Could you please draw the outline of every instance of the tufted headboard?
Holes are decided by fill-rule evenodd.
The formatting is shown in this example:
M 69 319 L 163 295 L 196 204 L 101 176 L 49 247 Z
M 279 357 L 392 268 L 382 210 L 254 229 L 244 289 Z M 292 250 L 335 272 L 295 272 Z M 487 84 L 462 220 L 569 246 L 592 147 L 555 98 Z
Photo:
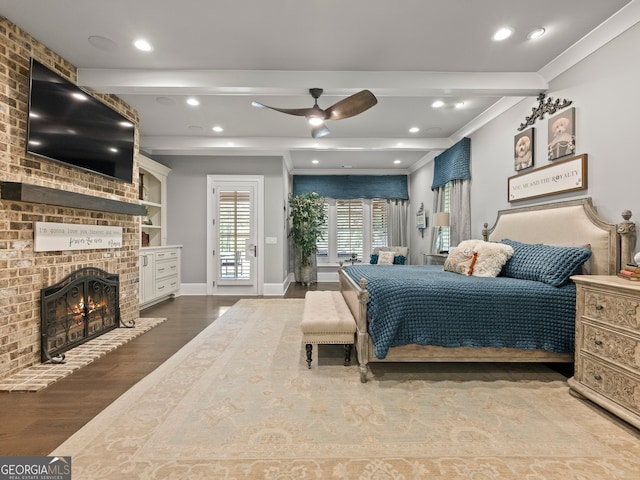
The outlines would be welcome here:
M 592 256 L 590 260 L 591 274 L 608 275 L 615 275 L 620 268 L 620 263 L 628 261 L 635 246 L 635 224 L 628 222 L 632 238 L 626 238 L 622 243 L 618 230 L 620 225 L 607 223 L 598 214 L 589 197 L 583 199 L 504 210 L 499 211 L 494 227 L 483 229 L 484 240 L 499 241 L 506 238 L 527 243 L 542 243 L 551 245 L 578 246 L 590 245 Z

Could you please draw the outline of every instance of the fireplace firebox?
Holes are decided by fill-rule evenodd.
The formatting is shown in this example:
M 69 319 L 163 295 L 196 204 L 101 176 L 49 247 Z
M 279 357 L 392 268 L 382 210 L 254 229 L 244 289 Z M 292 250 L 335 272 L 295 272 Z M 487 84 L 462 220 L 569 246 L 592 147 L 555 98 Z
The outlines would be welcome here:
M 96 337 L 120 326 L 131 328 L 135 326 L 135 321 L 125 323 L 121 321 L 119 305 L 119 276 L 94 267 L 86 267 L 75 271 L 56 284 L 41 289 L 41 362 L 63 363 L 66 351 Z

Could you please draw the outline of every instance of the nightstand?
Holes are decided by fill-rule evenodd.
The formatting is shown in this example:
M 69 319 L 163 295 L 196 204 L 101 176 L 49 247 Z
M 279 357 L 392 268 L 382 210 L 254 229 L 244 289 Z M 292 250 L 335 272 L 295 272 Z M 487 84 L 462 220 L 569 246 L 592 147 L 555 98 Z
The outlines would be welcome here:
M 576 307 L 575 375 L 568 380 L 570 388 L 575 392 L 599 405 L 637 428 L 640 428 L 640 282 L 635 282 L 613 276 L 580 276 L 571 277 L 577 286 Z
M 447 253 L 424 253 L 423 251 L 424 265 L 444 265 L 446 259 L 448 255 Z

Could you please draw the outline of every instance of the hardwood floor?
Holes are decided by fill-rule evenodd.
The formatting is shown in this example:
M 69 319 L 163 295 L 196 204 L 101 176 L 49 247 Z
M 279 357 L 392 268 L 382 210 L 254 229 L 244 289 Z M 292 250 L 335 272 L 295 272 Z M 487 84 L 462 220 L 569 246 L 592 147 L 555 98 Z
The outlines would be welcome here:
M 47 455 L 138 381 L 156 368 L 220 316 L 242 297 L 184 296 L 169 300 L 141 311 L 140 317 L 167 317 L 167 321 L 74 373 L 39 392 L 9 393 L 0 391 L 0 456 Z M 292 283 L 284 298 L 303 298 L 307 290 L 338 290 L 338 283 L 319 283 L 308 288 Z

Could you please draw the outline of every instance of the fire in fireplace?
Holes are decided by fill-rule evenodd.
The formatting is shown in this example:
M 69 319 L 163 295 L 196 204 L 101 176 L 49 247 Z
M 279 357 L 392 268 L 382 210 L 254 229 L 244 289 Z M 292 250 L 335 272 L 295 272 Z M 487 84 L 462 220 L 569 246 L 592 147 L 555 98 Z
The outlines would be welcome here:
M 87 267 L 75 271 L 56 284 L 41 289 L 41 362 L 63 363 L 65 357 L 64 352 L 102 334 L 121 326 L 131 328 L 135 326 L 135 321 L 125 323 L 121 321 L 119 305 L 119 276 L 94 267 Z

